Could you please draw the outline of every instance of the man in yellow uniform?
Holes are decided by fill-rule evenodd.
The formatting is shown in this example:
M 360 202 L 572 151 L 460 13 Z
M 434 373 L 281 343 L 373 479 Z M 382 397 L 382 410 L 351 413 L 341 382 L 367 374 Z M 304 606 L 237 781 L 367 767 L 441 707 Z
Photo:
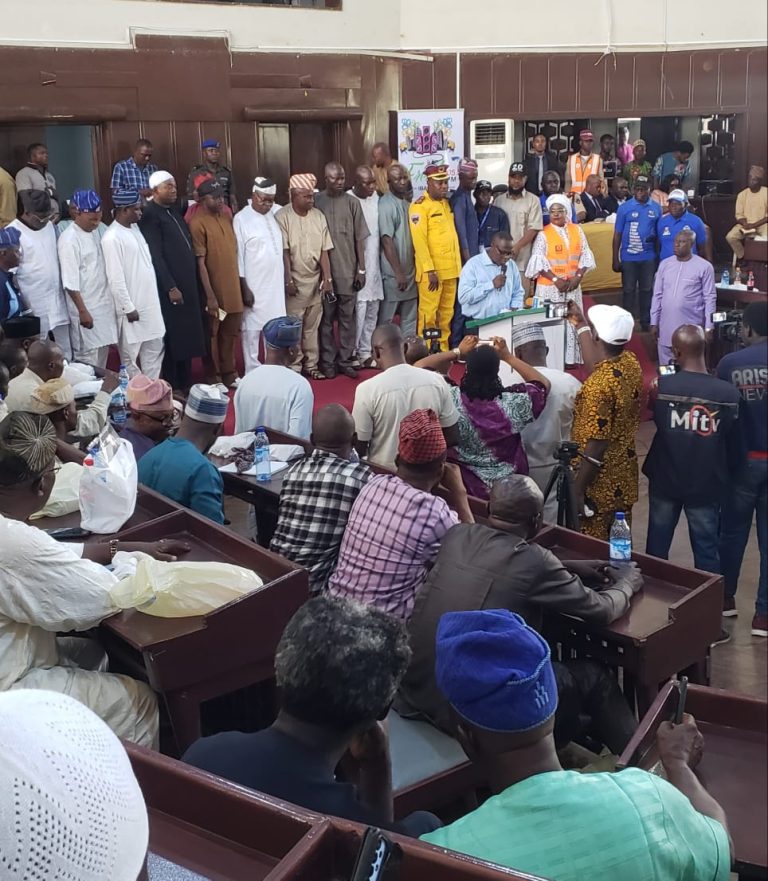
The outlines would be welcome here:
M 458 279 L 461 271 L 461 254 L 452 211 L 448 201 L 448 170 L 446 165 L 430 165 L 426 167 L 427 192 L 413 202 L 410 208 L 409 217 L 414 249 L 419 300 L 418 307 L 418 333 L 423 336 L 426 329 L 438 328 L 440 332 L 440 348 L 447 351 L 449 334 L 456 296 Z

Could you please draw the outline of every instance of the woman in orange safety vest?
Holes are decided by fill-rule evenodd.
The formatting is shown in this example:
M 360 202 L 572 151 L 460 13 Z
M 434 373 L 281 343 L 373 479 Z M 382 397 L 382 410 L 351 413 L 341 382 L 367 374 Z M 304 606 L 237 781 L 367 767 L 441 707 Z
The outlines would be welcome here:
M 581 281 L 586 272 L 595 267 L 595 260 L 583 231 L 579 225 L 571 222 L 571 201 L 563 194 L 553 194 L 546 199 L 546 206 L 550 213 L 550 223 L 539 233 L 534 241 L 531 257 L 525 273 L 528 278 L 536 279 L 536 295 L 541 305 L 546 302 L 561 303 L 573 300 L 582 308 Z M 567 331 L 565 361 L 570 365 L 582 363 L 580 351 L 574 328 L 567 323 Z

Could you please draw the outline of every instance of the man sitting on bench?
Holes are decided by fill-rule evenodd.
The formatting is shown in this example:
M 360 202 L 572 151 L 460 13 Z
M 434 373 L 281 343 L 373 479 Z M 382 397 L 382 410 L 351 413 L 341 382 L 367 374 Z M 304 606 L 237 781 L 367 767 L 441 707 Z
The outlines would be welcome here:
M 372 607 L 324 596 L 311 599 L 294 614 L 282 636 L 275 657 L 275 674 L 280 696 L 279 716 L 270 728 L 254 733 L 228 732 L 200 739 L 187 750 L 184 761 L 239 784 L 316 811 L 414 836 L 436 829 L 441 822 L 428 812 L 416 812 L 394 823 L 390 760 L 386 729 L 381 726 L 411 656 L 403 623 Z M 335 772 L 339 764 L 346 783 L 336 779 Z
M 657 735 L 658 751 L 667 779 L 633 767 L 617 773 L 581 773 L 561 769 L 552 735 L 558 695 L 547 643 L 516 614 L 503 610 L 448 613 L 442 617 L 437 634 L 437 683 L 455 712 L 461 743 L 472 759 L 480 762 L 494 795 L 478 809 L 444 828 L 422 836 L 424 841 L 521 871 L 560 881 L 642 881 L 652 878 L 656 881 L 728 881 L 732 855 L 725 813 L 698 780 L 693 771 L 702 753 L 702 738 L 692 716 L 685 714 L 681 725 L 662 722 Z

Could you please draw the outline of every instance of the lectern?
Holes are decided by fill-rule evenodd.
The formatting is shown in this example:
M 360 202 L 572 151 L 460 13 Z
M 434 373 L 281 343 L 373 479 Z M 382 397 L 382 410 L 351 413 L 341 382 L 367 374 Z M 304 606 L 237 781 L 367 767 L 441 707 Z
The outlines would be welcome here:
M 483 319 L 469 320 L 466 323 L 467 328 L 482 339 L 487 340 L 495 336 L 503 338 L 512 352 L 511 338 L 513 330 L 523 324 L 534 323 L 541 325 L 548 348 L 547 367 L 563 370 L 565 363 L 566 318 L 547 318 L 545 308 L 532 308 L 504 312 L 499 315 Z M 500 370 L 500 378 L 506 386 L 513 381 L 512 372 L 508 365 L 502 364 Z

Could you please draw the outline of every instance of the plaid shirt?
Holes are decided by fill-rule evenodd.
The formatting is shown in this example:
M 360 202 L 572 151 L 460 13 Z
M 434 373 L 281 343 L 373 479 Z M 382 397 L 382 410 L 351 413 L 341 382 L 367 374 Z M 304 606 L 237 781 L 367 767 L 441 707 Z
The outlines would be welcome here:
M 406 619 L 410 616 L 417 590 L 424 580 L 428 567 L 436 558 L 441 541 L 450 528 L 458 523 L 458 518 L 444 500 L 411 486 L 395 475 L 379 475 L 370 480 L 360 493 L 351 511 L 341 546 L 337 566 L 328 584 L 328 593 L 372 605 L 399 618 Z
M 110 187 L 113 191 L 125 189 L 135 189 L 140 190 L 149 188 L 149 176 L 158 170 L 157 166 L 150 162 L 143 168 L 139 168 L 132 156 L 125 160 L 115 164 L 112 175 Z
M 367 465 L 341 458 L 330 452 L 316 449 L 287 473 L 283 480 L 279 504 L 278 523 L 270 546 L 271 550 L 308 569 L 310 590 L 313 595 L 324 590 L 336 560 L 350 511 L 359 493 L 372 474 Z

